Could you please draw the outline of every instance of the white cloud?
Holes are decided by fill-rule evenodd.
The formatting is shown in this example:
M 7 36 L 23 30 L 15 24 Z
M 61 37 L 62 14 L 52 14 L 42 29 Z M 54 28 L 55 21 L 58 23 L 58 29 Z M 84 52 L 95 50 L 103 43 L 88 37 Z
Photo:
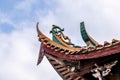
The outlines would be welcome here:
M 35 27 L 37 19 L 40 23 L 40 27 L 41 31 L 49 37 L 51 36 L 49 33 L 52 24 L 55 24 L 62 27 L 63 28 L 65 28 L 65 32 L 72 40 L 74 42 L 77 44 L 81 44 L 82 45 L 84 44 L 80 35 L 79 30 L 79 22 L 84 21 L 85 21 L 86 27 L 88 31 L 88 33 L 96 39 L 101 43 L 105 40 L 111 41 L 112 38 L 116 38 L 119 39 L 120 37 L 119 31 L 120 27 L 119 28 L 120 24 L 119 22 L 120 18 L 119 12 L 120 13 L 119 8 L 120 10 L 119 0 L 92 0 L 94 1 L 86 0 L 56 0 L 52 0 L 52 2 L 45 3 L 49 5 L 54 5 L 55 2 L 57 6 L 53 9 L 38 10 L 40 9 L 38 8 L 36 9 L 36 13 L 34 16 L 30 16 L 36 18 L 36 20 L 27 20 L 21 19 L 19 23 L 14 23 L 11 18 L 12 17 L 2 12 L 0 12 L 0 22 L 3 23 L 9 23 L 15 27 L 16 27 L 16 31 L 14 31 L 9 34 L 5 34 L 0 32 L 0 64 L 1 62 L 0 71 L 0 80 L 61 80 L 61 79 L 48 62 L 46 58 L 45 58 L 39 66 L 36 66 L 36 64 L 38 56 L 39 48 L 39 44 L 37 36 Z M 32 10 L 33 4 L 38 0 L 23 0 L 23 1 L 19 3 L 16 5 L 16 9 L 18 9 L 26 11 Z M 16 14 L 12 15 L 13 16 Z
M 66 27 L 67 32 L 69 33 L 66 33 L 72 36 L 76 36 L 72 38 L 77 40 L 76 44 L 77 43 L 82 44 L 82 38 L 81 40 L 78 36 L 80 36 L 79 29 L 79 22 L 84 21 L 85 21 L 86 27 L 88 31 L 88 32 L 91 35 L 101 43 L 102 42 L 105 40 L 111 41 L 110 40 L 113 38 L 120 38 L 118 35 L 119 35 L 119 28 L 120 22 L 119 24 L 120 17 L 119 13 L 120 13 L 119 9 L 120 9 L 119 1 L 117 0 L 109 0 L 111 1 L 105 0 L 92 0 L 94 1 L 84 0 L 85 1 L 79 0 L 74 1 L 72 0 L 59 0 L 61 1 L 57 1 L 59 6 L 56 8 L 55 13 L 56 18 L 55 18 L 60 25 L 64 27 Z M 73 32 L 73 28 L 75 32 L 74 34 Z M 78 38 L 80 39 L 76 39 Z M 114 34 L 111 34 L 112 33 Z M 102 37 L 99 37 L 100 36 Z
M 1 38 L 0 41 L 1 46 L 0 47 L 0 61 L 1 65 L 0 70 L 0 80 L 31 80 L 40 80 L 38 79 L 44 80 L 46 79 L 53 80 L 53 75 L 55 74 L 56 77 L 54 78 L 58 80 L 59 77 L 53 69 L 51 66 L 49 69 L 50 64 L 46 60 L 45 58 L 43 62 L 40 66 L 36 66 L 37 62 L 38 55 L 39 49 L 39 45 L 37 35 L 34 29 L 35 28 L 29 28 L 29 29 L 24 27 L 24 30 L 19 30 L 7 35 L 5 34 L 0 34 Z M 45 75 L 48 75 L 47 79 L 46 77 L 45 79 Z M 54 74 L 49 74 L 50 72 Z M 46 72 L 49 71 L 49 73 Z
M 22 0 L 22 1 L 15 5 L 15 9 L 22 10 L 27 12 L 31 11 L 32 8 L 34 3 L 36 3 L 37 0 Z
M 0 71 L 0 80 L 51 80 L 55 79 L 57 80 L 61 78 L 57 74 L 52 67 L 48 62 L 46 59 L 44 59 L 40 66 L 36 66 L 37 62 L 38 55 L 39 49 L 40 42 L 39 44 L 38 39 L 36 32 L 36 22 L 32 20 L 26 20 L 20 19 L 22 20 L 18 23 L 14 23 L 13 19 L 11 18 L 17 15 L 15 14 L 11 16 L 7 13 L 5 13 L 1 12 L 0 18 L 1 18 L 0 22 L 3 23 L 8 23 L 15 27 L 17 29 L 13 30 L 10 34 L 7 34 L 0 32 L 0 64 L 1 62 Z M 27 0 L 26 1 L 26 3 L 22 2 L 19 6 L 19 10 L 21 7 L 21 9 L 25 7 L 27 9 L 31 9 L 32 6 L 31 6 L 33 2 L 31 0 L 30 5 L 28 2 L 27 4 Z M 44 76 L 48 75 L 47 76 L 47 77 Z M 34 15 L 33 17 L 35 17 Z M 53 74 L 50 74 L 51 73 Z

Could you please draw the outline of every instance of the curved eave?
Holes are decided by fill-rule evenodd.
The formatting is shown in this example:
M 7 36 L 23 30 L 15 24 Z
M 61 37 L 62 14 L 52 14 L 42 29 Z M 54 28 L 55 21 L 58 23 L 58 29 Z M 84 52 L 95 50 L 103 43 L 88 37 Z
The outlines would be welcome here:
M 47 53 L 52 55 L 63 59 L 74 60 L 79 60 L 92 59 L 99 58 L 111 55 L 116 54 L 120 54 L 120 45 L 115 46 L 101 50 L 95 51 L 88 54 L 72 55 L 70 55 L 62 54 L 51 49 L 44 45 L 42 46 L 44 49 L 46 53 L 47 51 Z
M 66 47 L 56 43 L 43 34 L 39 29 L 38 26 L 39 23 L 37 23 L 36 28 L 37 26 L 37 31 L 39 39 L 40 42 L 46 45 L 49 44 L 53 46 L 56 46 L 61 49 L 72 51 L 80 51 L 84 48 L 75 48 L 70 46 L 68 47 L 69 46 Z
M 47 37 L 39 30 L 38 25 L 37 23 L 37 29 L 39 40 L 41 41 L 41 45 L 40 56 L 42 56 L 38 58 L 42 58 L 39 60 L 41 61 L 44 55 L 43 53 L 47 52 L 45 53 L 50 54 L 63 59 L 75 60 L 79 60 L 90 59 L 98 58 L 111 55 L 114 54 L 118 54 L 120 51 L 120 42 L 117 40 L 113 40 L 111 44 L 107 43 L 105 43 L 103 47 L 100 49 L 96 47 L 93 51 L 89 51 L 89 49 L 79 48 L 80 49 L 76 48 L 68 48 L 59 44 L 58 44 L 51 40 Z M 88 50 L 88 51 L 84 53 L 84 50 Z M 38 62 L 39 64 L 39 61 Z
M 69 48 L 56 43 L 47 37 L 39 30 L 38 25 L 39 24 L 38 22 L 36 26 L 39 39 L 39 40 L 41 43 L 41 48 L 40 49 L 38 61 L 37 65 L 41 62 L 45 53 L 44 52 L 44 48 L 42 46 L 46 46 L 50 49 L 52 49 L 56 51 L 60 51 L 61 53 L 70 54 L 71 54 L 75 52 L 79 52 L 84 48 L 79 48 L 69 47 Z

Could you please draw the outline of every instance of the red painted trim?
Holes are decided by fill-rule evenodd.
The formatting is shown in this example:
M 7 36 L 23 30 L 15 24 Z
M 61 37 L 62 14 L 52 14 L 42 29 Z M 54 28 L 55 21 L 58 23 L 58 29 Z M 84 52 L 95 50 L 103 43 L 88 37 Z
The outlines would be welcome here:
M 46 45 L 41 45 L 42 47 L 47 53 L 55 56 L 63 59 L 76 60 L 80 60 L 89 59 L 98 58 L 111 55 L 114 54 L 119 54 L 120 50 L 120 46 L 114 46 L 110 48 L 105 48 L 107 49 L 100 50 L 93 52 L 92 52 L 88 54 L 74 55 L 68 55 L 57 52 L 49 48 L 48 49 Z
M 37 65 L 39 65 L 43 59 L 43 58 L 45 54 L 44 50 L 42 46 L 44 45 L 42 44 L 41 43 L 39 54 Z

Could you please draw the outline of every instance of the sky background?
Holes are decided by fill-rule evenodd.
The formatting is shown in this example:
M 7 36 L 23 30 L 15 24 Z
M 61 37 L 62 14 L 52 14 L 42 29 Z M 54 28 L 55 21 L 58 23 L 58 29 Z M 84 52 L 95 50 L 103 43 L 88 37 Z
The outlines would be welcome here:
M 85 23 L 86 28 L 89 34 L 97 41 L 101 44 L 105 41 L 111 42 L 112 38 L 120 39 L 120 0 L 0 0 L 0 80 L 62 80 L 45 58 L 39 66 L 36 66 L 40 44 L 40 43 L 37 36 L 36 29 L 36 23 L 39 22 L 39 27 L 42 32 L 50 38 L 51 38 L 51 34 L 48 33 L 51 29 L 53 24 L 60 26 L 61 28 L 65 28 L 65 29 L 64 33 L 72 39 L 72 42 L 78 45 L 83 46 L 85 45 L 81 37 L 80 32 L 79 25 L 80 27 L 80 22 L 84 21 Z

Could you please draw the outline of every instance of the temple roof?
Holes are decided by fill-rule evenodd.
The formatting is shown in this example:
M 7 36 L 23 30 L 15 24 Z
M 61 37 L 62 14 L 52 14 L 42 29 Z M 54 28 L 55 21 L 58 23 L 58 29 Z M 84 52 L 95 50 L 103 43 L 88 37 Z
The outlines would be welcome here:
M 82 21 L 81 25 L 80 30 L 81 28 L 81 34 L 83 39 L 87 45 L 85 46 L 87 47 L 83 47 L 77 46 L 71 42 L 71 39 L 67 36 L 63 34 L 63 32 L 64 30 L 59 27 L 54 25 L 51 32 L 53 36 L 53 40 L 52 40 L 46 36 L 40 31 L 38 27 L 38 22 L 37 25 L 37 29 L 39 40 L 41 43 L 42 49 L 48 53 L 57 57 L 58 57 L 71 60 L 78 60 L 89 59 L 101 57 L 110 55 L 115 54 L 119 52 L 120 52 L 120 41 L 115 39 L 113 39 L 111 43 L 110 43 L 106 41 L 105 41 L 103 45 L 101 45 L 91 37 L 90 37 L 85 29 L 84 23 Z M 44 53 L 40 51 L 40 54 L 42 54 Z M 37 62 L 39 62 L 43 59 L 41 59 Z M 42 56 L 44 56 L 43 54 Z

